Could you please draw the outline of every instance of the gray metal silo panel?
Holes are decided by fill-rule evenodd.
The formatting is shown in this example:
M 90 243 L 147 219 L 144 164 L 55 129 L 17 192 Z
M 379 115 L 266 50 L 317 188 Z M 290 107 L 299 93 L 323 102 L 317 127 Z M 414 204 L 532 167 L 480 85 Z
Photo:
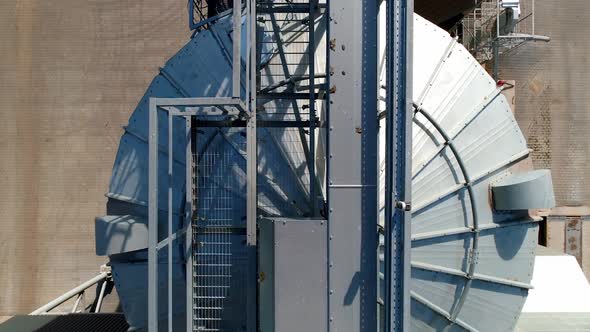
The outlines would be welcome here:
M 95 221 L 95 230 L 96 254 L 100 256 L 117 254 L 147 248 L 147 220 L 139 217 L 128 215 L 122 216 L 109 216 L 97 217 Z
M 472 57 L 467 50 L 451 38 L 447 32 L 416 16 L 414 24 L 414 104 L 412 202 L 412 279 L 411 283 L 412 311 L 412 330 L 422 331 L 459 330 L 482 331 L 505 331 L 513 328 L 530 286 L 538 231 L 537 220 L 529 216 L 526 210 L 513 210 L 499 211 L 493 207 L 490 188 L 511 175 L 511 166 L 528 156 L 530 151 L 499 86 Z M 520 195 L 537 195 L 536 190 L 551 197 L 552 188 L 546 185 L 521 187 Z M 386 140 L 380 135 L 380 145 Z
M 497 210 L 522 210 L 542 208 L 551 208 L 555 206 L 555 198 L 553 192 L 553 186 L 550 170 L 536 170 L 528 172 L 513 174 L 493 184 L 492 187 L 494 206 Z
M 327 229 L 325 220 L 309 219 L 265 219 L 260 222 L 259 250 L 260 292 L 260 310 L 261 332 L 280 331 L 284 332 L 307 331 L 327 331 L 328 319 L 327 254 Z

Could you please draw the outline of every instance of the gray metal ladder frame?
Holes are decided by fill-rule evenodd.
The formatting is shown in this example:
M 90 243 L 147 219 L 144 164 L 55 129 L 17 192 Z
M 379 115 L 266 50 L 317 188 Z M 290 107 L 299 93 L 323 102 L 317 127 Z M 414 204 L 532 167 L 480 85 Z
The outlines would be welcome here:
M 242 1 L 233 1 L 233 59 L 241 59 L 232 63 L 232 97 L 164 98 L 150 98 L 149 117 L 149 189 L 148 224 L 149 228 L 148 247 L 148 332 L 158 332 L 158 252 L 168 246 L 168 332 L 173 330 L 172 265 L 172 241 L 184 238 L 187 250 L 191 250 L 186 262 L 186 302 L 187 306 L 186 315 L 187 331 L 191 331 L 193 323 L 192 310 L 192 280 L 192 264 L 192 222 L 185 228 L 173 233 L 172 226 L 172 181 L 169 181 L 168 194 L 168 233 L 165 239 L 158 243 L 158 127 L 158 110 L 168 111 L 168 178 L 173 179 L 173 118 L 177 116 L 185 117 L 187 122 L 186 131 L 187 137 L 191 137 L 191 117 L 205 115 L 216 115 L 216 111 L 211 112 L 212 107 L 231 108 L 230 115 L 242 116 L 246 113 L 247 149 L 247 238 L 249 269 L 247 280 L 249 286 L 247 296 L 247 331 L 256 332 L 256 210 L 257 206 L 256 195 L 257 178 L 256 161 L 257 142 L 256 137 L 256 60 L 256 41 L 255 0 L 248 0 L 246 9 L 247 15 L 249 49 L 246 58 L 246 100 L 242 100 L 240 96 L 242 81 L 241 72 L 242 30 L 241 32 Z M 187 167 L 186 204 L 185 220 L 192 220 L 192 193 L 191 189 L 192 173 L 191 167 Z M 192 158 L 191 143 L 190 138 L 186 147 L 186 158 Z
M 173 313 L 172 302 L 172 263 L 173 253 L 171 243 L 176 240 L 186 239 L 186 250 L 191 251 L 187 255 L 186 297 L 187 305 L 187 330 L 192 330 L 192 301 L 192 271 L 192 250 L 192 223 L 174 233 L 172 227 L 172 220 L 173 216 L 172 207 L 173 147 L 173 117 L 184 117 L 186 121 L 186 135 L 188 139 L 186 149 L 186 160 L 192 160 L 191 138 L 191 118 L 197 116 L 215 116 L 221 113 L 216 107 L 231 107 L 229 114 L 237 116 L 244 115 L 245 105 L 239 98 L 150 98 L 149 121 L 149 187 L 148 228 L 149 232 L 148 247 L 148 328 L 149 332 L 158 330 L 158 252 L 168 247 L 168 330 L 172 331 Z M 158 242 L 158 130 L 158 111 L 166 111 L 168 115 L 168 174 L 169 180 L 168 189 L 168 236 Z M 249 162 L 246 169 L 249 174 L 247 187 L 248 195 L 248 213 L 253 208 L 255 217 L 256 201 L 256 165 L 252 171 L 252 166 Z M 247 150 L 248 160 L 256 160 L 256 138 L 252 139 L 250 135 L 256 130 L 256 120 L 254 114 L 248 117 L 247 126 Z M 186 167 L 186 199 L 185 220 L 192 220 L 192 199 L 191 183 L 193 175 L 191 167 Z M 247 216 L 247 233 L 249 242 L 253 233 L 255 247 L 256 220 Z M 248 282 L 254 284 L 254 294 L 248 294 L 248 301 L 256 301 L 255 287 L 256 277 L 255 272 Z M 254 257 L 248 257 L 249 261 L 255 261 L 256 248 L 248 246 L 249 255 L 254 252 Z

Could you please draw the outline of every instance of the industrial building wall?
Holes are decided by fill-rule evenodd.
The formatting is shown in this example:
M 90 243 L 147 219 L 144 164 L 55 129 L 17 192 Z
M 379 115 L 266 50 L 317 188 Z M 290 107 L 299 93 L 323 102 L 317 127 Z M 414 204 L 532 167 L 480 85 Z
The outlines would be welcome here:
M 98 273 L 99 266 L 105 262 L 104 258 L 94 256 L 94 217 L 105 213 L 106 192 L 123 125 L 160 65 L 189 39 L 186 23 L 186 0 L 2 0 L 0 7 L 0 316 L 28 312 Z
M 534 151 L 532 155 L 534 166 L 538 168 L 550 168 L 552 172 L 557 204 L 563 206 L 590 205 L 590 93 L 587 89 L 590 85 L 590 27 L 590 3 L 586 0 L 563 0 L 559 1 L 536 1 L 535 14 L 536 34 L 546 35 L 552 38 L 550 43 L 529 43 L 502 57 L 500 68 L 500 79 L 516 80 L 516 117 L 527 138 L 529 145 Z
M 500 63 L 500 79 L 516 80 L 516 117 L 533 151 L 532 157 L 535 168 L 548 168 L 552 170 L 553 181 L 558 209 L 553 209 L 548 218 L 548 247 L 574 255 L 578 260 L 587 278 L 590 278 L 590 225 L 587 221 L 590 202 L 590 94 L 588 90 L 590 84 L 590 24 L 590 3 L 586 0 L 563 0 L 559 1 L 535 1 L 535 34 L 551 36 L 551 43 L 528 43 L 502 57 Z M 565 222 L 576 215 L 579 223 Z M 525 0 L 530 7 L 531 0 Z

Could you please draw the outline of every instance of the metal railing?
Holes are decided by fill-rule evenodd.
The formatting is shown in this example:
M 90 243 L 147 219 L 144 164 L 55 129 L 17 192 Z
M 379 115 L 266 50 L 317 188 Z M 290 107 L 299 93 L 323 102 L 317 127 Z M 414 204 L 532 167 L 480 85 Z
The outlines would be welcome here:
M 484 0 L 456 26 L 452 29 L 452 33 L 459 36 L 461 42 L 473 55 L 481 63 L 493 61 L 494 78 L 497 78 L 499 57 L 512 51 L 530 41 L 541 41 L 546 42 L 551 41 L 549 37 L 535 34 L 535 0 L 524 0 L 507 2 L 499 0 Z
M 106 265 L 102 265 L 99 274 L 67 292 L 30 313 L 29 315 L 42 315 L 51 314 L 55 315 L 85 312 L 92 312 L 96 313 L 100 312 L 105 295 L 108 283 L 112 283 L 111 267 Z M 79 310 L 80 304 L 81 303 L 85 302 L 85 291 L 96 285 L 100 287 L 100 291 L 96 298 L 91 306 L 87 308 L 83 303 L 82 307 L 83 309 Z M 60 312 L 51 311 L 62 305 L 76 296 L 76 299 L 71 310 Z

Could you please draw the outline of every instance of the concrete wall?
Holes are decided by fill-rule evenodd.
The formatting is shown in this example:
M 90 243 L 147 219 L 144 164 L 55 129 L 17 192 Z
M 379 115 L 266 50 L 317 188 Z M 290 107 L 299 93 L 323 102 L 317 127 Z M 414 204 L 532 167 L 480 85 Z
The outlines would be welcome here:
M 502 57 L 500 68 L 500 79 L 516 80 L 516 117 L 527 138 L 530 147 L 534 149 L 532 156 L 535 168 L 548 168 L 552 170 L 557 203 L 560 206 L 590 205 L 590 94 L 588 90 L 590 86 L 590 27 L 587 23 L 590 19 L 590 3 L 586 0 L 563 0 L 559 1 L 536 1 L 536 34 L 546 35 L 552 38 L 550 43 L 529 43 Z
M 190 38 L 186 26 L 186 0 L 2 0 L 0 4 L 0 290 L 0 316 L 28 312 L 94 275 L 105 260 L 94 253 L 94 216 L 104 214 L 106 198 L 104 198 L 123 125 L 160 65 Z
M 551 210 L 548 219 L 548 246 L 553 249 L 576 255 L 587 277 L 590 278 L 590 226 L 587 221 L 581 223 L 579 232 L 572 230 L 567 221 L 569 216 L 584 216 L 585 221 L 590 211 L 590 120 L 590 94 L 588 90 L 590 86 L 590 27 L 587 23 L 590 18 L 590 3 L 585 0 L 563 0 L 559 1 L 535 1 L 536 34 L 546 35 L 552 38 L 550 43 L 529 43 L 502 57 L 500 63 L 500 79 L 516 80 L 516 117 L 533 151 L 532 158 L 535 168 L 550 168 L 552 172 L 557 204 L 560 208 Z M 531 0 L 523 1 L 530 6 Z

